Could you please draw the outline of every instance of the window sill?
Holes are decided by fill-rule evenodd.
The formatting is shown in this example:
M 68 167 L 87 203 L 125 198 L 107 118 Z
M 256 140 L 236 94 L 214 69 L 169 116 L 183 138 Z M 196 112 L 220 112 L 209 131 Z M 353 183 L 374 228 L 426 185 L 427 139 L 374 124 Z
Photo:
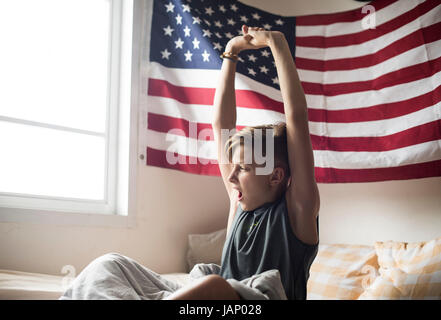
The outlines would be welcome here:
M 136 226 L 135 213 L 129 213 L 128 215 L 116 214 L 88 214 L 82 213 L 60 212 L 40 210 L 9 208 L 4 208 L 0 208 L 0 223 L 9 222 L 28 224 L 44 224 L 68 226 L 98 226 L 128 228 L 133 228 Z

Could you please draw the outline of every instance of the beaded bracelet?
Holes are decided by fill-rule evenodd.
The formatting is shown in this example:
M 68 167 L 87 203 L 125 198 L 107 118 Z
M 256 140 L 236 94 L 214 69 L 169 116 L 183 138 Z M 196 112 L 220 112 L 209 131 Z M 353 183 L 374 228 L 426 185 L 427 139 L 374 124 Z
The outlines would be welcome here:
M 225 52 L 223 53 L 219 56 L 223 59 L 225 58 L 233 61 L 236 62 L 238 61 L 238 56 L 236 55 L 231 52 Z

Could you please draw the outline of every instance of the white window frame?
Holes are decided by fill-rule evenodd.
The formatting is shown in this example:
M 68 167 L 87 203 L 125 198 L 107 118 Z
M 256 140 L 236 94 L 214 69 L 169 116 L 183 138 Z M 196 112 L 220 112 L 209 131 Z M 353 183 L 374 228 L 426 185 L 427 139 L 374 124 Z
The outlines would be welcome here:
M 137 169 L 138 125 L 139 52 L 140 31 L 138 26 L 142 23 L 142 19 L 139 1 L 127 0 L 109 0 L 111 19 L 109 49 L 110 54 L 109 65 L 109 78 L 107 104 L 108 116 L 106 127 L 107 142 L 106 151 L 106 182 L 105 201 L 99 201 L 13 194 L 0 194 L 0 222 L 18 222 L 45 223 L 67 225 L 96 225 L 132 227 L 136 225 L 135 218 L 136 214 L 136 183 Z M 41 124 L 17 119 L 18 123 L 42 126 Z M 57 126 L 46 125 L 46 127 L 63 130 L 67 129 Z M 109 130 L 110 126 L 115 130 Z

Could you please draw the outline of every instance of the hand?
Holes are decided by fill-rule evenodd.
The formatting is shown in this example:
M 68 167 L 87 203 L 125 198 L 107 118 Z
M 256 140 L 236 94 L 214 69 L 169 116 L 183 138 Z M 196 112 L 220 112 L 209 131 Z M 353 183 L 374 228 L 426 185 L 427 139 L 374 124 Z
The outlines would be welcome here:
M 256 27 L 249 27 L 243 24 L 242 28 L 243 36 L 238 36 L 231 39 L 228 43 L 226 47 L 226 51 L 236 54 L 243 50 L 254 49 L 259 49 L 267 46 L 271 46 L 272 43 L 275 38 L 283 38 L 283 33 L 276 31 L 266 31 L 265 29 Z

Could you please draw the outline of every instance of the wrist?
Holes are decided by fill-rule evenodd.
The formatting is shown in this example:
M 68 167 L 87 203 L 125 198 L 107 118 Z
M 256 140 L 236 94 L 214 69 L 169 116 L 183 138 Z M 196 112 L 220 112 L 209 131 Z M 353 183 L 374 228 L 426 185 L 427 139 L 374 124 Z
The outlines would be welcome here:
M 235 55 L 238 55 L 239 54 L 241 50 L 233 45 L 229 42 L 228 42 L 225 48 L 225 52 L 227 52 L 231 53 Z
M 283 33 L 278 31 L 275 31 L 271 32 L 267 42 L 267 44 L 271 49 L 280 46 L 284 41 L 287 42 Z

